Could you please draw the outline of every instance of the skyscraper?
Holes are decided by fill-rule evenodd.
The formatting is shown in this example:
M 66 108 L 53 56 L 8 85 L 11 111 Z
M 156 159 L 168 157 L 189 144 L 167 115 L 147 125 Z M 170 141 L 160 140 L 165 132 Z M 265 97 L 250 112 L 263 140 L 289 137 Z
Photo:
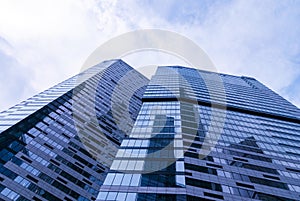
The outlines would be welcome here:
M 124 139 L 106 178 L 98 196 L 99 200 L 231 200 L 300 200 L 300 151 L 298 143 L 300 139 L 300 110 L 253 78 L 227 75 L 177 66 L 159 67 L 149 83 L 142 99 L 143 104 L 129 137 Z
M 96 200 L 139 200 L 242 200 L 300 200 L 300 110 L 253 78 L 233 76 L 178 66 L 160 66 L 150 81 L 121 60 L 113 60 L 104 62 L 2 113 L 0 119 L 1 160 L 0 199 L 9 200 Z
M 119 60 L 112 60 L 97 65 L 19 104 L 0 114 L 0 140 L 1 144 L 0 151 L 0 200 L 86 200 L 95 200 L 117 149 L 126 134 L 126 129 L 131 129 L 141 105 L 141 97 L 149 80 L 125 63 Z M 127 85 L 117 92 L 113 93 L 117 86 L 128 73 L 136 81 Z M 126 108 L 122 102 L 127 99 L 131 99 Z M 122 129 L 118 127 L 119 121 L 127 125 Z M 141 86 L 138 90 L 136 86 Z M 114 107 L 114 113 L 111 112 Z

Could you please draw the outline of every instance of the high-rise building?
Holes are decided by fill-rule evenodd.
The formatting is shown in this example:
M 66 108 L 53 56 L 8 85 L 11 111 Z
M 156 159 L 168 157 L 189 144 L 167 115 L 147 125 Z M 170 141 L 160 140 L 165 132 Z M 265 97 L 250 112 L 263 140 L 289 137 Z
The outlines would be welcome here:
M 30 201 L 49 200 L 78 200 L 82 201 L 95 200 L 116 152 L 126 134 L 126 129 L 131 129 L 141 105 L 141 97 L 149 80 L 121 60 L 112 60 L 97 65 L 19 104 L 0 114 L 0 196 L 0 200 L 26 200 Z M 135 79 L 133 83 L 128 84 L 115 93 L 119 82 L 124 82 L 124 78 L 128 74 Z M 130 99 L 129 104 L 124 106 L 124 100 Z M 127 126 L 120 127 L 120 122 Z
M 300 118 L 300 110 L 253 78 L 227 75 L 176 66 L 159 67 L 149 83 L 142 99 L 143 103 L 135 123 L 129 137 L 123 140 L 98 196 L 98 200 L 190 200 L 248 200 L 285 201 L 300 200 Z
M 101 63 L 66 81 L 0 114 L 0 140 L 1 144 L 0 159 L 0 200 L 124 200 L 128 201 L 159 200 L 202 200 L 206 201 L 219 200 L 237 200 L 296 201 L 300 199 L 300 110 L 277 94 L 253 78 L 234 76 L 177 66 L 160 66 L 150 81 L 121 60 L 114 60 Z

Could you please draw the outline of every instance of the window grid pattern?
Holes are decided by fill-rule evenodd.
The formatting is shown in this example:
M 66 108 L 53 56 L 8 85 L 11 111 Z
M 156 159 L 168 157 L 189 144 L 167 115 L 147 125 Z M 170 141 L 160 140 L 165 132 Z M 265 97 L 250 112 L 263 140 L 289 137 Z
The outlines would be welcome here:
M 0 114 L 1 142 L 5 142 L 0 150 L 0 200 L 75 200 L 82 201 L 95 200 L 106 175 L 115 153 L 111 152 L 107 153 L 106 160 L 96 160 L 96 157 L 105 146 L 112 146 L 118 148 L 126 134 L 117 125 L 117 117 L 122 118 L 125 124 L 127 120 L 124 116 L 125 110 L 116 110 L 116 114 L 111 114 L 110 108 L 111 95 L 118 82 L 126 73 L 131 72 L 136 76 L 136 84 L 145 85 L 148 80 L 121 60 L 114 60 L 97 65 L 66 81 L 49 89 L 26 101 Z M 141 88 L 134 92 L 134 97 L 130 99 L 129 110 L 131 121 L 135 121 L 136 117 L 141 105 L 141 98 L 145 88 Z M 115 94 L 119 100 L 126 99 L 132 88 L 124 88 L 122 92 Z M 104 136 L 96 138 L 93 134 L 98 128 L 102 129 Z M 96 110 L 97 123 L 89 121 Z M 122 103 L 115 103 L 114 107 L 122 107 Z M 91 89 L 96 91 L 95 97 L 90 93 Z M 79 116 L 75 122 L 74 114 Z M 128 123 L 127 129 L 131 129 L 131 125 Z M 136 87 L 132 85 L 128 87 Z M 85 131 L 84 135 L 81 131 Z
M 174 67 L 159 67 L 156 73 L 152 78 L 143 97 L 144 102 L 131 133 L 128 138 L 123 140 L 109 173 L 103 185 L 97 198 L 101 200 L 201 200 L 282 200 L 295 201 L 300 199 L 300 164 L 299 160 L 300 124 L 294 121 L 282 120 L 282 116 L 297 120 L 300 111 L 294 106 L 253 78 L 232 76 L 214 73 L 176 66 Z M 182 176 L 183 185 L 179 186 L 166 185 L 158 185 L 164 175 L 172 181 L 173 176 L 161 170 L 160 178 L 155 177 L 155 183 L 148 179 L 144 186 L 142 177 L 147 178 L 147 174 L 137 174 L 140 170 L 132 171 L 132 165 L 128 165 L 130 160 L 143 161 L 151 151 L 151 141 L 156 140 L 152 133 L 155 128 L 155 115 L 167 115 L 174 117 L 174 136 L 171 141 L 182 150 L 180 157 L 176 158 L 176 176 Z M 209 94 L 207 85 L 210 85 L 216 103 L 230 106 L 228 110 L 221 108 L 212 108 L 205 104 L 212 101 Z M 226 100 L 223 99 L 222 92 L 219 88 L 220 84 L 224 87 Z M 203 156 L 201 150 L 208 150 L 208 155 Z M 125 194 L 132 194 L 131 198 L 127 199 Z M 272 114 L 273 119 L 263 114 Z M 130 168 L 127 173 L 125 166 Z M 167 155 L 160 157 L 164 160 Z M 222 83 L 215 83 L 218 79 Z M 155 165 L 155 160 L 150 162 Z M 159 121 L 164 124 L 165 120 Z M 156 105 L 156 110 L 152 108 Z M 254 115 L 252 111 L 257 111 Z

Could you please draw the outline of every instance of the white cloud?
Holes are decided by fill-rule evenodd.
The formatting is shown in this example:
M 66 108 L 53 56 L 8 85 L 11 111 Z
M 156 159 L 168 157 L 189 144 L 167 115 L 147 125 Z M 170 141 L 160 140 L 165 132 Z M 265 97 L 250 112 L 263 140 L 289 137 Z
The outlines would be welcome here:
M 236 1 L 222 9 L 212 10 L 211 17 L 203 27 L 203 32 L 204 36 L 201 41 L 221 71 L 235 74 L 252 76 L 254 77 L 282 95 L 285 95 L 291 86 L 299 83 L 294 82 L 300 75 L 299 62 L 295 62 L 293 58 L 297 57 L 300 52 L 300 29 L 297 25 L 299 21 L 299 6 L 292 2 L 281 2 L 265 1 L 258 3 L 255 1 Z M 300 97 L 297 93 L 290 96 L 284 96 L 296 104 L 300 101 Z M 207 44 L 206 38 L 210 40 Z
M 11 47 L 10 55 L 11 59 L 15 60 L 14 68 L 3 64 L 0 66 L 2 74 L 5 74 L 6 79 L 1 79 L 1 86 L 6 93 L 2 93 L 1 98 L 2 105 L 1 110 L 20 102 L 22 100 L 50 87 L 79 72 L 80 67 L 84 60 L 93 49 L 97 47 L 99 40 L 96 24 L 96 20 L 90 15 L 91 11 L 87 4 L 73 1 L 38 1 L 32 0 L 30 1 L 10 1 L 1 4 L 0 19 L 0 35 L 7 40 Z M 20 96 L 16 93 L 10 93 L 16 89 L 5 87 L 6 81 L 15 79 L 17 77 L 22 77 L 22 79 L 27 81 L 25 96 Z M 15 101 L 9 100 L 2 94 L 8 94 L 15 95 Z M 6 68 L 11 68 L 9 74 Z
M 0 38 L 0 60 L 1 70 L 0 79 L 3 83 L 0 86 L 1 96 L 2 100 L 0 102 L 0 108 L 5 108 L 9 107 L 11 103 L 13 103 L 18 99 L 24 99 L 27 97 L 27 93 L 29 92 L 28 88 L 30 88 L 30 84 L 28 79 L 25 78 L 29 76 L 30 76 L 30 71 L 23 71 L 25 70 L 20 68 L 22 65 L 10 55 L 12 52 L 12 50 L 8 43 L 7 43 Z M 17 74 L 15 73 L 18 72 Z M 14 93 L 11 92 L 13 91 Z
M 297 36 L 300 32 L 300 30 L 296 24 L 298 20 L 297 16 L 300 10 L 296 10 L 294 5 L 283 5 L 265 1 L 259 4 L 254 1 L 237 1 L 224 9 L 214 10 L 215 14 L 211 14 L 211 20 L 208 20 L 203 27 L 203 33 L 205 37 L 201 39 L 212 57 L 215 57 L 215 61 L 222 71 L 230 71 L 231 73 L 244 74 L 255 77 L 267 84 L 271 85 L 274 90 L 279 90 L 289 84 L 291 80 L 295 79 L 299 72 L 297 65 L 290 60 L 290 57 L 295 54 L 294 50 L 295 44 L 300 42 Z M 207 37 L 210 41 L 207 45 Z
M 189 37 L 205 49 L 221 72 L 240 75 L 252 76 L 299 105 L 300 99 L 298 93 L 289 93 L 290 86 L 300 84 L 294 81 L 300 76 L 299 61 L 298 57 L 300 51 L 299 42 L 300 29 L 298 25 L 299 19 L 299 5 L 293 5 L 298 2 L 260 1 L 228 1 L 222 2 L 200 1 L 168 1 L 162 4 L 161 1 L 141 1 L 101 0 L 63 1 L 53 0 L 43 1 L 33 0 L 23 1 L 10 0 L 1 3 L 0 14 L 0 36 L 10 43 L 9 52 L 0 42 L 0 50 L 9 56 L 9 60 L 14 60 L 14 67 L 8 71 L 2 62 L 0 66 L 3 77 L 0 82 L 6 96 L 2 96 L 0 110 L 6 109 L 8 105 L 13 105 L 21 100 L 45 89 L 77 73 L 84 61 L 91 52 L 102 43 L 113 37 L 131 30 L 143 28 L 160 28 L 178 32 Z M 24 95 L 7 98 L 14 88 L 4 87 L 7 80 L 14 80 L 17 76 L 21 80 L 26 80 L 26 87 L 23 91 Z

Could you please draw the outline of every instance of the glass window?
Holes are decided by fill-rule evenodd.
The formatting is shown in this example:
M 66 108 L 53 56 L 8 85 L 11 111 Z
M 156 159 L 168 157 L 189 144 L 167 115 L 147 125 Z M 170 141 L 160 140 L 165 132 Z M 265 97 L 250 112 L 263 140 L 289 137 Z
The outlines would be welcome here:
M 139 151 L 141 150 L 137 149 L 133 149 L 131 155 L 131 157 L 138 157 Z
M 174 150 L 174 154 L 175 158 L 183 158 L 183 150 Z
M 18 183 L 19 183 L 24 179 L 20 176 L 18 176 L 13 180 L 16 181 Z
M 6 196 L 12 191 L 10 189 L 6 188 L 3 190 L 2 190 L 1 194 L 5 196 Z
M 126 201 L 132 201 L 136 200 L 136 193 L 128 193 L 126 199 Z
M 121 174 L 117 173 L 113 182 L 113 185 L 120 185 L 122 181 L 124 174 Z
M 131 181 L 132 175 L 133 174 L 124 174 L 123 180 L 122 181 L 122 185 L 125 186 L 129 186 Z
M 123 157 L 130 157 L 131 155 L 132 149 L 126 149 L 124 153 Z
M 130 147 L 134 146 L 135 142 L 135 140 L 129 140 L 128 143 L 128 145 L 126 146 Z
M 111 185 L 114 179 L 115 175 L 116 174 L 111 173 L 107 173 L 109 174 L 107 175 L 103 184 L 104 185 Z
M 146 157 L 147 153 L 147 149 L 141 149 L 139 152 L 139 157 Z
M 139 186 L 140 179 L 141 175 L 139 174 L 133 174 L 131 181 L 130 186 Z
M 119 201 L 125 201 L 126 197 L 126 193 L 118 193 L 116 200 Z
M 149 140 L 143 140 L 142 143 L 143 148 L 144 147 L 148 147 L 149 145 Z
M 122 149 L 119 149 L 117 153 L 116 157 L 123 157 L 124 151 L 126 150 Z
M 229 193 L 231 193 L 229 187 L 224 185 L 222 185 L 222 188 L 223 192 L 231 194 Z
M 184 172 L 184 162 L 182 161 L 176 161 L 176 171 L 180 172 Z
M 144 162 L 145 161 L 136 161 L 135 170 L 140 171 L 138 170 L 143 170 Z
M 128 143 L 128 140 L 123 140 L 121 144 L 121 147 L 125 147 L 124 146 L 126 147 Z
M 24 179 L 19 183 L 23 186 L 26 187 L 27 187 L 31 184 L 30 183 L 28 180 Z
M 180 186 L 185 186 L 185 176 L 183 175 L 176 175 L 176 184 Z
M 11 191 L 7 197 L 13 200 L 15 200 L 20 196 L 18 194 L 13 191 Z
M 128 164 L 128 160 L 122 160 L 120 163 L 119 170 L 126 170 L 126 168 Z
M 116 200 L 117 193 L 115 192 L 109 192 L 107 197 L 106 200 Z
M 135 170 L 135 167 L 136 161 L 128 161 L 128 164 L 126 170 Z
M 121 161 L 119 160 L 114 160 L 111 166 L 112 171 L 113 170 L 117 170 L 119 166 Z

